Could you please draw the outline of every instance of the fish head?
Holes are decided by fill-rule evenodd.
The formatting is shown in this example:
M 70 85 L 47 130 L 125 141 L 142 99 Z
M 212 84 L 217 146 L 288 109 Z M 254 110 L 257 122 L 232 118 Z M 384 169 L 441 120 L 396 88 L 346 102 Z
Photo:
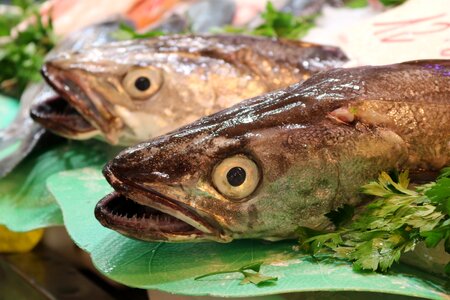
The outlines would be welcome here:
M 323 223 L 323 214 L 331 209 L 338 185 L 336 164 L 323 144 L 323 134 L 307 124 L 305 114 L 301 113 L 304 102 L 300 101 L 280 103 L 277 99 L 291 97 L 284 91 L 279 91 L 202 119 L 195 123 L 172 133 L 124 150 L 104 167 L 104 175 L 116 191 L 99 202 L 95 211 L 97 219 L 104 225 L 131 237 L 151 241 L 190 241 L 209 240 L 224 242 L 242 238 L 261 238 L 274 240 L 294 237 L 296 229 L 303 224 L 320 229 L 329 224 Z M 289 118 L 297 118 L 297 122 L 289 123 Z M 273 114 L 268 113 L 272 108 L 278 110 Z
M 209 68 L 209 60 L 183 53 L 164 52 L 161 45 L 155 45 L 153 40 L 118 42 L 91 48 L 86 48 L 73 52 L 61 53 L 45 63 L 42 72 L 47 81 L 65 101 L 55 101 L 47 103 L 40 103 L 32 109 L 32 116 L 36 120 L 57 133 L 70 138 L 81 139 L 89 138 L 95 135 L 100 136 L 112 144 L 133 144 L 161 134 L 193 121 L 203 115 L 215 96 L 203 79 L 203 70 Z M 66 121 L 64 126 L 59 123 L 65 111 L 72 115 L 73 122 Z M 48 117 L 48 111 L 56 112 Z

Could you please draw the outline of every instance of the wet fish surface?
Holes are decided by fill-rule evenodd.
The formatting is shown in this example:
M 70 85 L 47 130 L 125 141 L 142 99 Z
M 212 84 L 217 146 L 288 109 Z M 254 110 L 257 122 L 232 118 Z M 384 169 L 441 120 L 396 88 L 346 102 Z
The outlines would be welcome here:
M 32 118 L 56 134 L 73 139 L 100 138 L 112 144 L 130 145 L 166 133 L 206 115 L 216 112 L 249 98 L 305 80 L 315 73 L 342 65 L 348 58 L 337 48 L 293 41 L 243 36 L 212 35 L 208 36 L 195 35 L 191 36 L 171 36 L 119 42 L 62 54 L 44 64 L 43 73 L 47 81 L 62 97 L 45 103 L 40 103 L 32 108 Z M 64 116 L 64 125 L 60 122 Z
M 125 235 L 141 240 L 178 242 L 210 240 L 224 242 L 242 238 L 257 238 L 276 240 L 296 237 L 295 231 L 299 225 L 315 229 L 331 228 L 325 214 L 345 204 L 357 205 L 361 200 L 359 190 L 361 186 L 376 178 L 381 171 L 397 168 L 428 171 L 438 170 L 450 163 L 450 60 L 428 60 L 381 66 L 370 66 L 347 69 L 336 69 L 314 75 L 304 82 L 242 102 L 230 108 L 199 120 L 174 132 L 124 150 L 104 167 L 104 176 L 115 190 L 96 205 L 95 214 L 100 223 Z

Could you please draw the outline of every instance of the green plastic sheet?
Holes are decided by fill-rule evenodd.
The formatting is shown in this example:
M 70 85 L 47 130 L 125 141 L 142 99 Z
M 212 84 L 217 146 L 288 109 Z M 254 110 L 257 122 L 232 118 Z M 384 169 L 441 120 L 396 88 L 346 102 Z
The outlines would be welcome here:
M 34 151 L 8 175 L 0 180 L 0 224 L 7 226 L 12 231 L 26 231 L 51 226 L 63 225 L 61 210 L 53 197 L 48 191 L 45 184 L 48 177 L 61 171 L 88 166 L 101 166 L 119 150 L 99 141 L 78 142 L 74 141 L 54 141 L 48 144 L 43 143 Z M 0 128 L 6 127 L 13 119 L 18 110 L 19 105 L 16 100 L 0 96 Z
M 255 296 L 294 292 L 323 291 L 367 291 L 421 297 L 431 299 L 448 299 L 448 290 L 444 289 L 445 279 L 439 278 L 400 264 L 388 274 L 366 273 L 356 273 L 348 263 L 329 258 L 315 259 L 296 251 L 296 241 L 285 241 L 273 243 L 259 240 L 242 240 L 227 244 L 213 243 L 189 243 L 179 244 L 142 242 L 125 237 L 100 225 L 94 217 L 94 207 L 99 200 L 112 190 L 103 177 L 99 168 L 86 168 L 59 173 L 49 178 L 47 185 L 61 206 L 65 223 L 69 233 L 75 242 L 83 249 L 90 253 L 94 263 L 101 272 L 112 279 L 130 286 L 148 289 L 156 289 L 178 294 L 195 295 L 209 295 L 229 297 Z M 235 269 L 256 261 L 265 261 L 261 271 L 265 275 L 278 277 L 276 284 L 260 287 L 252 285 L 239 285 L 241 274 L 226 274 L 209 277 L 196 281 L 192 279 L 197 276 L 216 271 Z

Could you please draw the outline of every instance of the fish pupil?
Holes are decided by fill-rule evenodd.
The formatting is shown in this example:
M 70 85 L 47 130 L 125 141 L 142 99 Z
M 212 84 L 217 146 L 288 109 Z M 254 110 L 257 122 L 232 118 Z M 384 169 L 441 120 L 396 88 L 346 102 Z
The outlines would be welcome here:
M 228 171 L 227 176 L 228 183 L 232 186 L 236 187 L 242 185 L 244 182 L 246 178 L 246 173 L 244 169 L 240 167 L 233 167 Z
M 137 78 L 135 82 L 135 86 L 138 90 L 143 91 L 147 90 L 150 86 L 151 84 L 150 80 L 146 77 L 140 76 L 142 77 Z

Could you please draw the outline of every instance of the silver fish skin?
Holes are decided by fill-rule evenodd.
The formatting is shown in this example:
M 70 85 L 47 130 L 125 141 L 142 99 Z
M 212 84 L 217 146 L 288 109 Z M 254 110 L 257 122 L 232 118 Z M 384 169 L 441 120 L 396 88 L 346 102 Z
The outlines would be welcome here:
M 331 226 L 325 214 L 345 204 L 357 205 L 361 200 L 360 187 L 377 177 L 380 172 L 396 168 L 419 171 L 436 170 L 450 164 L 450 60 L 428 60 L 381 66 L 331 70 L 314 75 L 305 82 L 245 101 L 235 106 L 199 120 L 172 133 L 126 149 L 105 166 L 104 175 L 115 191 L 100 201 L 96 207 L 95 214 L 100 223 L 125 235 L 142 240 L 175 242 L 211 240 L 221 242 L 228 242 L 234 239 L 253 238 L 276 240 L 296 237 L 295 231 L 299 225 L 320 230 Z
M 34 118 L 57 134 L 76 139 L 98 137 L 112 144 L 130 145 L 174 130 L 199 118 L 231 106 L 245 99 L 304 80 L 315 73 L 342 65 L 347 59 L 340 49 L 301 42 L 244 36 L 208 35 L 194 35 L 190 36 L 169 36 L 140 40 L 118 42 L 70 53 L 64 53 L 44 65 L 43 72 L 47 80 L 79 114 L 79 118 L 85 119 L 83 126 L 74 126 L 73 130 L 60 130 L 59 122 L 40 114 L 39 107 L 35 111 Z M 86 122 L 92 126 L 90 130 L 85 126 Z M 51 107 L 42 110 L 49 111 Z M 138 86 L 140 80 L 143 85 Z

